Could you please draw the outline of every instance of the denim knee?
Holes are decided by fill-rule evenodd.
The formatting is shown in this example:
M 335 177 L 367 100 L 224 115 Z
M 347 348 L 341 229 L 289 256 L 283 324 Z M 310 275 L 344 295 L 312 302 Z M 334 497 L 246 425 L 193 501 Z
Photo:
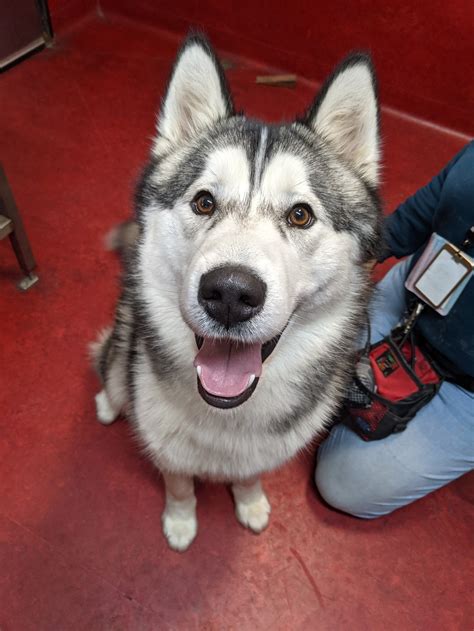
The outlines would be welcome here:
M 323 442 L 319 449 L 317 466 L 315 473 L 315 482 L 318 490 L 324 500 L 333 508 L 357 517 L 367 519 L 372 519 L 391 512 L 391 507 L 383 502 L 374 486 L 378 486 L 377 481 L 377 474 L 373 468 L 373 463 L 369 453 L 361 453 L 358 448 L 354 449 L 347 449 L 348 442 L 361 440 L 348 429 L 338 426 L 328 440 Z
M 332 457 L 331 459 L 321 459 L 318 463 L 315 473 L 315 480 L 318 491 L 327 504 L 336 509 L 359 518 L 372 519 L 380 515 L 372 511 L 370 507 L 370 503 L 365 501 L 353 480 L 340 480 L 337 474 L 337 464 Z

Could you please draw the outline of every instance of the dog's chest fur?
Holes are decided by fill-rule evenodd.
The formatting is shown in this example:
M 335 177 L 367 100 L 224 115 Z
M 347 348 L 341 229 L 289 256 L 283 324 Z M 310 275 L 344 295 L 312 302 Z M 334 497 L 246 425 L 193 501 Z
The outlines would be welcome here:
M 132 404 L 131 415 L 140 440 L 149 456 L 162 469 L 221 480 L 232 480 L 246 478 L 278 467 L 306 446 L 310 440 L 332 420 L 335 407 L 348 378 L 347 368 L 353 355 L 354 340 L 363 307 L 359 292 L 342 301 L 326 316 L 321 316 L 319 323 L 322 334 L 318 334 L 313 320 L 304 325 L 290 322 L 274 354 L 264 363 L 264 371 L 256 391 L 248 401 L 234 410 L 219 410 L 206 404 L 198 394 L 195 370 L 190 359 L 197 350 L 194 337 L 185 324 L 170 316 L 162 316 L 160 332 L 150 331 L 140 318 L 131 337 L 134 348 L 128 353 L 129 397 Z M 366 288 L 366 278 L 355 275 L 354 283 Z

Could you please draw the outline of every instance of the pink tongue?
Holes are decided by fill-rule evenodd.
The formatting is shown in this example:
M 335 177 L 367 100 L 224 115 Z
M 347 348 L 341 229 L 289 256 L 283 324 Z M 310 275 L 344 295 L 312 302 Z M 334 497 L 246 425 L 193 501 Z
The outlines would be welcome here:
M 230 341 L 204 339 L 203 344 L 194 361 L 194 366 L 201 367 L 200 381 L 204 389 L 211 394 L 228 398 L 238 396 L 247 389 L 251 375 L 260 376 L 262 371 L 261 343 L 243 345 Z

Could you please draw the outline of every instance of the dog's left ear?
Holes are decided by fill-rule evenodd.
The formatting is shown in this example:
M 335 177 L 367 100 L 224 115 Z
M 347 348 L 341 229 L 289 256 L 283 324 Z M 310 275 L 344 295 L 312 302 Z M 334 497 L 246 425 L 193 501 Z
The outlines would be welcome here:
M 158 154 L 191 139 L 220 120 L 233 114 L 234 109 L 230 93 L 223 69 L 207 39 L 201 35 L 192 35 L 186 39 L 177 57 L 157 121 L 158 136 L 155 141 L 154 152 Z
M 379 127 L 379 112 L 376 79 L 370 56 L 363 53 L 354 53 L 344 60 L 326 82 L 305 118 L 305 123 L 329 142 L 332 147 L 371 187 L 376 188 L 378 184 L 378 171 L 380 154 Z

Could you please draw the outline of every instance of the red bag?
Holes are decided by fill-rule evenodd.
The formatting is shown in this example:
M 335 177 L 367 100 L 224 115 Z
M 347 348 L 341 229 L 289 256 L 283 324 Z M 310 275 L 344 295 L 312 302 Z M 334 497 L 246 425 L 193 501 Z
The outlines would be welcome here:
M 372 374 L 369 386 L 356 375 L 347 395 L 343 422 L 366 441 L 381 439 L 393 433 L 403 431 L 417 412 L 433 398 L 438 391 L 443 379 L 428 358 L 415 343 L 413 334 L 397 337 L 397 333 L 393 333 L 367 349 L 365 358 L 369 360 Z

